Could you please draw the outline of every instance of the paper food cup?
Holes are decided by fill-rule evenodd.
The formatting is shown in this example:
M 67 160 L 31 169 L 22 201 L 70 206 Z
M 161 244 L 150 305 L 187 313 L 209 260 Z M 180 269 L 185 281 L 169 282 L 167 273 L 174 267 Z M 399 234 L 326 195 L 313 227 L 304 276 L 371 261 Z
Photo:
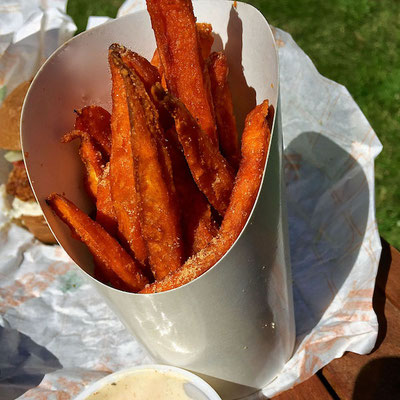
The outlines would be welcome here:
M 155 40 L 147 11 L 138 12 L 107 23 L 77 36 L 58 49 L 43 66 L 34 80 L 25 101 L 21 123 L 21 134 L 26 166 L 36 197 L 57 240 L 75 262 L 89 277 L 92 283 L 125 325 L 147 349 L 157 362 L 170 364 L 193 371 L 209 381 L 223 398 L 238 398 L 253 392 L 269 383 L 280 371 L 292 353 L 295 337 L 282 165 L 282 139 L 278 96 L 279 86 L 277 53 L 273 36 L 268 23 L 256 9 L 244 3 L 202 1 L 193 3 L 198 22 L 210 22 L 216 35 L 213 50 L 225 49 L 230 68 L 230 81 L 238 124 L 240 131 L 246 114 L 257 104 L 267 98 L 276 110 L 272 139 L 263 182 L 252 213 L 243 231 L 231 249 L 214 267 L 194 281 L 180 288 L 163 293 L 143 295 L 123 292 L 104 285 L 93 278 L 93 261 L 85 246 L 73 238 L 67 226 L 56 217 L 45 203 L 45 198 L 52 192 L 63 193 L 87 213 L 93 208 L 83 187 L 83 169 L 76 145 L 60 143 L 61 136 L 72 129 L 75 117 L 72 110 L 95 103 L 111 110 L 111 82 L 107 59 L 108 46 L 116 41 L 151 59 L 155 47 Z

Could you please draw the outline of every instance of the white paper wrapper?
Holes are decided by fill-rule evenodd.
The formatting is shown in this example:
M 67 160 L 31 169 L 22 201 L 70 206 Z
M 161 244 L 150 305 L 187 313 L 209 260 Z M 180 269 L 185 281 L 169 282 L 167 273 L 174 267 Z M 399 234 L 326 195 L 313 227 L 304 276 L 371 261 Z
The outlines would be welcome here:
M 2 0 L 0 8 L 0 104 L 11 91 L 22 82 L 32 79 L 36 72 L 48 56 L 57 48 L 74 34 L 76 27 L 71 18 L 65 13 L 67 0 Z
M 347 351 L 367 354 L 375 343 L 378 327 L 372 307 L 372 297 L 381 247 L 375 219 L 373 160 L 381 150 L 381 145 L 369 124 L 345 88 L 320 76 L 310 60 L 286 33 L 277 29 L 275 33 L 279 50 L 283 130 L 285 147 L 287 191 L 297 337 L 295 353 L 280 375 L 263 390 L 263 394 L 270 397 L 306 379 L 332 360 Z M 0 393 L 10 393 L 8 398 L 35 399 L 73 398 L 87 384 L 112 371 L 131 366 L 152 362 L 143 349 L 128 333 L 59 247 L 41 245 L 25 230 L 10 224 L 3 217 L 0 238 L 0 354 L 7 355 L 6 373 L 0 382 Z M 120 9 L 119 16 L 143 7 L 144 1 L 127 1 Z

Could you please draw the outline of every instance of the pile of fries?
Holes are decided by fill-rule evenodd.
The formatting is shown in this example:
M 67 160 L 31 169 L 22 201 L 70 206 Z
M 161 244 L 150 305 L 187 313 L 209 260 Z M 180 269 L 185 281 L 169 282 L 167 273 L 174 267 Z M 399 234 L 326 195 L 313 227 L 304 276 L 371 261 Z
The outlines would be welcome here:
M 80 155 L 86 170 L 85 182 L 88 193 L 96 205 L 95 219 L 91 218 L 60 194 L 51 194 L 47 200 L 48 205 L 69 226 L 75 237 L 85 243 L 93 255 L 95 266 L 95 278 L 123 291 L 150 293 L 165 291 L 184 285 L 207 271 L 228 251 L 244 227 L 257 196 L 265 164 L 270 138 L 270 123 L 273 118 L 273 110 L 266 100 L 247 115 L 240 146 L 233 109 L 231 93 L 228 84 L 228 63 L 223 52 L 211 52 L 213 38 L 211 24 L 196 24 L 191 0 L 147 0 L 147 6 L 158 46 L 151 62 L 117 43 L 110 46 L 108 56 L 112 82 L 112 115 L 101 107 L 89 106 L 77 111 L 74 130 L 63 136 L 64 143 L 80 138 Z

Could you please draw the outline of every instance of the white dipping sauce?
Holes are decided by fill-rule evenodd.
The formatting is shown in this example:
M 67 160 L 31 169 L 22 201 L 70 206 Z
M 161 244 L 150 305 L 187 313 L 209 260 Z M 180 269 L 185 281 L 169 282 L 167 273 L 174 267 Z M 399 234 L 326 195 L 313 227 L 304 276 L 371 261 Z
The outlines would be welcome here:
M 174 373 L 170 372 L 160 372 L 152 369 L 148 369 L 132 373 L 122 377 L 111 383 L 107 384 L 86 398 L 86 400 L 155 400 L 159 399 L 166 400 L 190 400 L 184 389 L 184 384 L 188 382 L 185 378 Z

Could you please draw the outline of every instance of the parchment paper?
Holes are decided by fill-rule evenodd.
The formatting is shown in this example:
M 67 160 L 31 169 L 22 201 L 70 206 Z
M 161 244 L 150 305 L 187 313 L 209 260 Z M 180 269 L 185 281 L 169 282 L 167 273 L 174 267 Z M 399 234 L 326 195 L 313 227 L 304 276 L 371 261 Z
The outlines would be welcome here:
M 293 283 L 297 337 L 295 353 L 279 376 L 254 398 L 271 397 L 305 380 L 333 359 L 348 351 L 364 354 L 373 349 L 378 329 L 377 320 L 372 308 L 372 297 L 381 248 L 375 217 L 374 186 L 374 159 L 383 148 L 370 125 L 348 92 L 344 87 L 321 76 L 305 53 L 298 47 L 289 34 L 275 28 L 280 60 L 281 97 Z M 25 230 L 10 223 L 1 215 L 0 246 L 0 392 L 5 399 L 70 399 L 79 393 L 85 385 L 111 372 L 127 367 L 152 362 L 145 351 L 130 335 L 59 247 L 40 244 Z M 65 14 L 65 1 L 47 1 L 58 6 L 55 21 L 49 12 L 46 23 L 59 29 L 57 45 L 73 33 L 72 21 Z M 0 16 L 1 27 L 0 46 L 21 26 L 2 12 Z M 126 1 L 120 10 L 118 16 L 144 7 L 144 1 Z M 25 17 L 34 3 L 20 1 L 20 21 L 30 22 Z M 0 76 L 16 76 L 5 70 L 4 52 L 0 59 Z M 30 49 L 30 60 L 41 53 L 38 41 Z M 6 163 L 0 161 L 0 177 L 5 178 Z M 31 64 L 26 64 L 23 81 L 33 70 Z M 20 82 L 10 79 L 10 88 Z M 92 19 L 91 24 L 105 21 Z M 48 55 L 54 47 L 42 53 Z

